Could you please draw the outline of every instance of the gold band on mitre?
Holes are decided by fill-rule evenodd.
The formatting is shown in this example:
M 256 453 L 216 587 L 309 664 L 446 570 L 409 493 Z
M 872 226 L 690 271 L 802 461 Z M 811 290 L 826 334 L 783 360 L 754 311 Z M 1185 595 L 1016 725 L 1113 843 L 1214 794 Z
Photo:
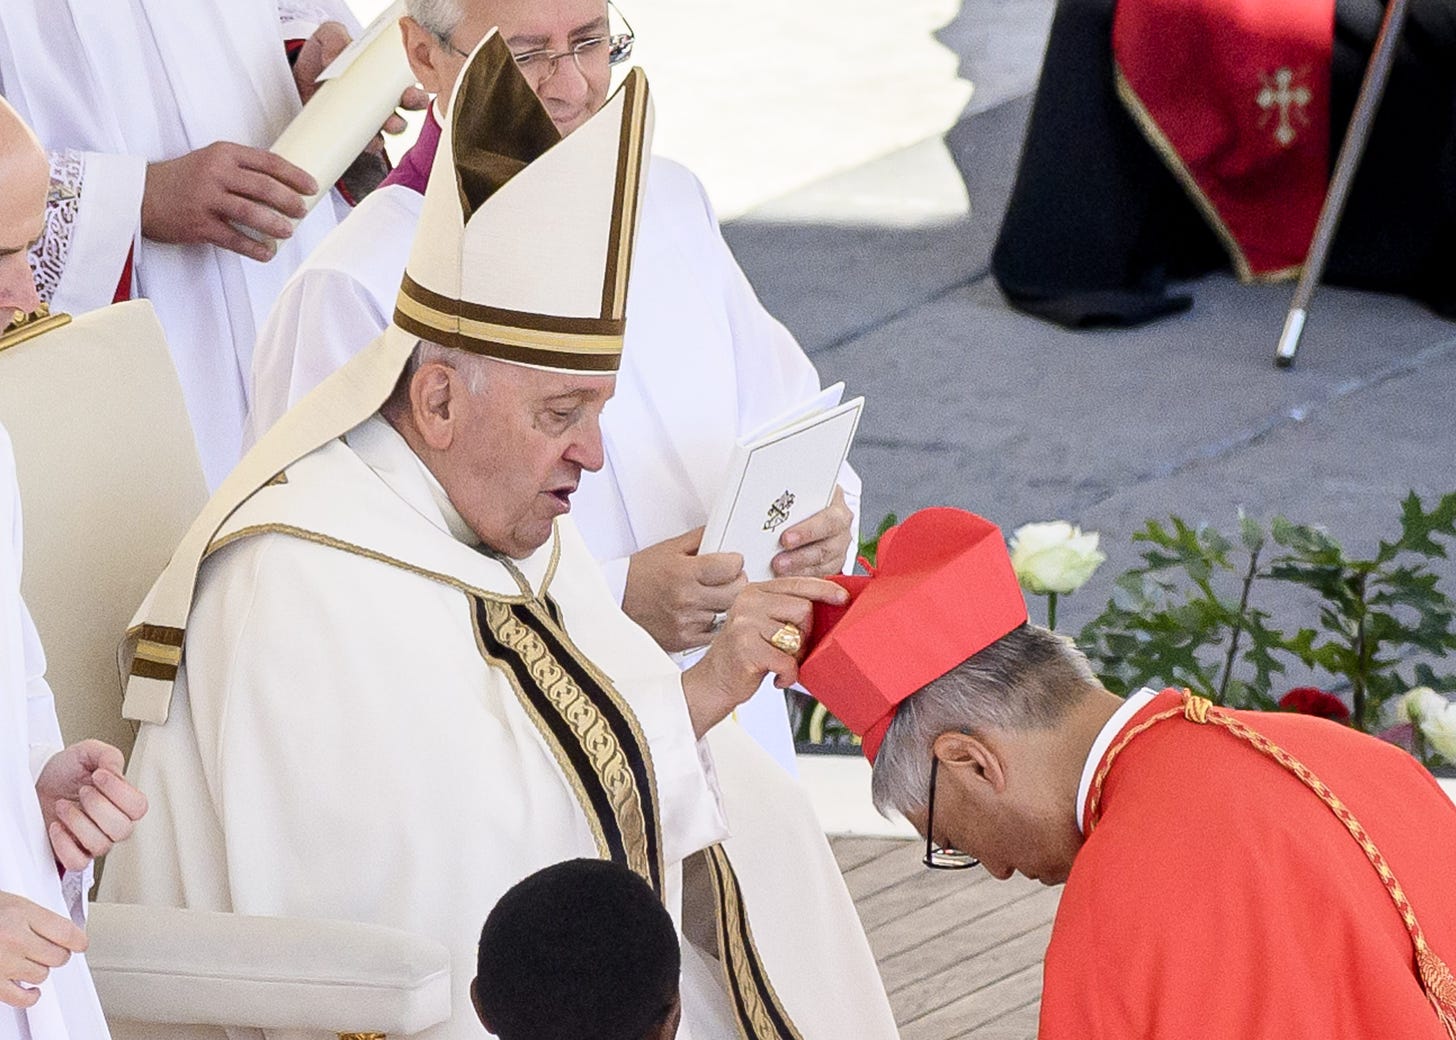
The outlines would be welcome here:
M 408 333 L 437 344 L 532 367 L 589 372 L 616 372 L 619 367 L 626 325 L 622 318 L 571 318 L 521 312 L 453 299 L 424 288 L 406 274 L 396 304 L 394 324 Z

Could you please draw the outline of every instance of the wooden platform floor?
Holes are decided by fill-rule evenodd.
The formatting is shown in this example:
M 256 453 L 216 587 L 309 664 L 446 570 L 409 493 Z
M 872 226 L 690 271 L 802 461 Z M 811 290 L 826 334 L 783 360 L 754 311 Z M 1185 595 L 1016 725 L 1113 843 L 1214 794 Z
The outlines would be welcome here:
M 879 838 L 834 838 L 832 845 L 876 956 L 904 1040 L 1035 1040 L 1040 999 L 1042 962 L 1061 890 L 1020 878 L 998 882 L 983 871 L 929 871 L 921 863 L 921 843 Z

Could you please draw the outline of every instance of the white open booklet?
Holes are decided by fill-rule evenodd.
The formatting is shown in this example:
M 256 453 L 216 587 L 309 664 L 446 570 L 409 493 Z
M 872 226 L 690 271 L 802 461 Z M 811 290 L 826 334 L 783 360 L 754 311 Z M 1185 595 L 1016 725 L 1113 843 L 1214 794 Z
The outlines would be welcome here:
M 745 572 L 750 582 L 772 579 L 771 560 L 781 549 L 779 538 L 788 527 L 817 513 L 829 504 L 856 431 L 863 405 L 863 397 L 841 403 L 845 384 L 838 383 L 749 434 L 737 444 L 728 464 L 725 482 L 708 520 L 699 553 L 736 552 L 743 554 Z

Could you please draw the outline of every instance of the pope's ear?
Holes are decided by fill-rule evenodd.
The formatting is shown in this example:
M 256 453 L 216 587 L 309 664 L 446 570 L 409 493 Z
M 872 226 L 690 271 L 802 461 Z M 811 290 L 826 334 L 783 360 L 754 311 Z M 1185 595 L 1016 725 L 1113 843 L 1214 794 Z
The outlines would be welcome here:
M 411 17 L 405 16 L 398 21 L 408 62 L 417 80 L 426 92 L 435 95 L 450 87 L 453 82 L 445 82 L 445 70 L 436 65 L 440 53 L 439 42 L 436 36 Z
M 974 787 L 981 785 L 989 786 L 992 793 L 1001 794 L 1007 785 L 1004 764 L 997 748 L 977 734 L 958 731 L 948 731 L 939 735 L 932 743 L 932 752 L 940 762 L 939 772 L 941 777 Z
M 447 365 L 437 362 L 422 364 L 410 379 L 409 391 L 411 419 L 420 436 L 429 447 L 437 451 L 444 451 L 450 448 L 454 438 L 454 426 L 455 402 L 453 398 L 455 388 L 454 371 Z

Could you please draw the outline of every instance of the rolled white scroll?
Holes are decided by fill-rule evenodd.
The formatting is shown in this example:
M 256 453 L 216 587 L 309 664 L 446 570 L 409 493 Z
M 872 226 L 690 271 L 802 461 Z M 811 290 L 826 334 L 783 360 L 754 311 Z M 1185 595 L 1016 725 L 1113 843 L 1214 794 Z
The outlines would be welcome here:
M 395 24 L 405 13 L 404 0 L 397 0 L 373 22 L 320 76 L 321 86 L 272 146 L 272 151 L 312 175 L 321 189 L 305 202 L 309 210 L 325 195 L 372 140 L 397 106 L 403 92 L 416 81 Z

